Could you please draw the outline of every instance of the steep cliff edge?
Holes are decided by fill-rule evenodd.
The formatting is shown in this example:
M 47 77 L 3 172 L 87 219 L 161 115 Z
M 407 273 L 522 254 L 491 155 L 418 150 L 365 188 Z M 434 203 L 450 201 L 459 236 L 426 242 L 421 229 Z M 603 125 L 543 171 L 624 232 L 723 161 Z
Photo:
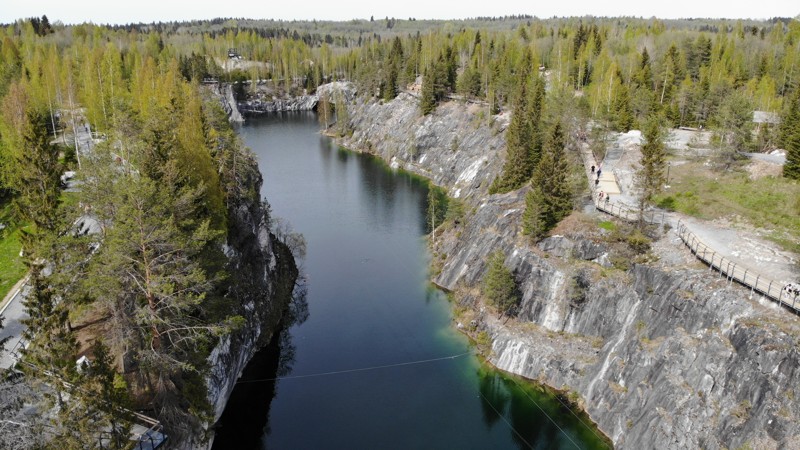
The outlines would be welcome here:
M 622 270 L 610 267 L 609 259 L 615 256 L 596 224 L 592 231 L 565 232 L 533 246 L 519 234 L 525 189 L 501 195 L 487 195 L 488 186 L 500 170 L 505 156 L 502 132 L 507 122 L 502 116 L 485 117 L 478 107 L 451 102 L 441 106 L 429 117 L 421 117 L 414 96 L 403 94 L 390 103 L 356 100 L 349 110 L 353 134 L 340 142 L 349 148 L 382 156 L 389 163 L 424 176 L 448 190 L 451 196 L 466 198 L 471 210 L 461 224 L 440 234 L 433 250 L 443 265 L 433 281 L 454 293 L 461 304 L 472 307 L 460 319 L 469 334 L 487 333 L 493 342 L 488 359 L 497 367 L 577 394 L 584 408 L 619 448 L 775 448 L 800 448 L 800 402 L 794 389 L 800 363 L 796 342 L 800 329 L 796 317 L 759 299 L 743 288 L 726 282 L 694 261 L 672 231 L 660 232 L 651 261 Z M 522 298 L 517 320 L 501 321 L 482 304 L 479 288 L 488 254 L 502 248 L 518 282 Z M 590 213 L 588 221 L 598 221 L 597 213 Z
M 240 329 L 222 339 L 214 349 L 209 357 L 210 372 L 207 379 L 208 399 L 211 405 L 213 417 L 209 425 L 213 425 L 220 417 L 238 379 L 253 355 L 273 337 L 291 299 L 298 271 L 291 251 L 270 232 L 268 206 L 262 203 L 259 196 L 262 180 L 255 158 L 246 163 L 249 169 L 239 176 L 244 186 L 251 186 L 250 194 L 229 205 L 229 229 L 225 252 L 228 259 L 227 271 L 229 275 L 227 296 L 235 308 L 234 313 L 244 317 L 245 323 Z M 201 442 L 203 438 L 195 438 L 193 443 L 186 443 L 186 448 L 209 448 L 213 441 Z

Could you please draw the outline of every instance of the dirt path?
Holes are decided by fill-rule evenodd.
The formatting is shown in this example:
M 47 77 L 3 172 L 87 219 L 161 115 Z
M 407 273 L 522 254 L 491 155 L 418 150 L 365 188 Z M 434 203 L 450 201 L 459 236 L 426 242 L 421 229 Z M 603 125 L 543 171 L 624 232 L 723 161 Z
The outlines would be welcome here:
M 701 240 L 720 254 L 742 267 L 784 284 L 800 281 L 800 270 L 798 270 L 798 255 L 783 250 L 775 244 L 761 237 L 757 231 L 736 228 L 724 219 L 709 221 L 698 219 L 674 212 L 664 214 L 674 230 L 679 220 Z M 590 151 L 584 150 L 584 162 L 596 197 L 601 189 L 608 194 L 615 190 L 620 193 L 611 196 L 611 203 L 619 203 L 635 209 L 637 202 L 637 193 L 635 185 L 635 175 L 641 156 L 640 147 L 641 133 L 634 130 L 624 134 L 619 134 L 609 147 L 605 158 L 602 162 L 603 171 L 599 185 L 595 185 L 595 179 L 590 172 L 590 166 L 596 163 Z M 682 130 L 672 130 L 667 142 L 669 146 L 678 152 L 689 153 L 695 156 L 707 152 L 702 146 L 708 139 L 707 132 L 694 132 Z M 607 172 L 614 173 L 607 180 L 604 176 Z

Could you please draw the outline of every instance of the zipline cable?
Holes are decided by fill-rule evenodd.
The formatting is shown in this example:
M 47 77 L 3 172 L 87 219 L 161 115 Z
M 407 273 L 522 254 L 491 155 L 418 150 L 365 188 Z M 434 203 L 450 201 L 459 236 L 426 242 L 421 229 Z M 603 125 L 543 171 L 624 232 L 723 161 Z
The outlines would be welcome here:
M 312 374 L 286 376 L 252 380 L 240 380 L 236 384 L 273 381 L 291 379 L 296 379 L 316 377 L 350 373 L 368 371 L 389 368 L 414 365 L 429 363 L 446 360 L 452 360 L 474 353 L 470 351 L 462 353 L 443 357 L 421 360 L 383 365 L 360 368 L 324 372 Z
M 518 384 L 513 378 L 509 378 L 531 401 L 550 421 L 575 447 L 581 450 L 581 447 L 565 432 L 547 412 Z
M 498 411 L 483 393 L 478 389 L 479 394 L 483 399 L 492 409 L 509 427 L 529 449 L 535 449 L 515 428 L 506 418 L 505 416 Z

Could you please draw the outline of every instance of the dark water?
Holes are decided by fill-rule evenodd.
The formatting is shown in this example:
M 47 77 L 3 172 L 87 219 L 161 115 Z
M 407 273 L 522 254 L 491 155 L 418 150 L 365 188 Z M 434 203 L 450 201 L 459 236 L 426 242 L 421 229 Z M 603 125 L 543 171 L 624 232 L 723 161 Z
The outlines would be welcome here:
M 343 151 L 318 133 L 318 122 L 310 112 L 277 115 L 249 123 L 239 131 L 247 144 L 257 153 L 265 182 L 262 194 L 270 200 L 274 217 L 284 217 L 307 240 L 307 256 L 302 265 L 307 277 L 305 303 L 299 302 L 300 317 L 307 311 L 306 321 L 288 327 L 279 340 L 256 356 L 237 387 L 218 428 L 214 449 L 350 449 L 401 449 L 604 448 L 598 436 L 554 397 L 519 379 L 505 376 L 481 364 L 471 351 L 468 341 L 453 328 L 447 298 L 428 284 L 428 255 L 424 240 L 427 185 L 416 177 L 392 171 L 375 158 Z

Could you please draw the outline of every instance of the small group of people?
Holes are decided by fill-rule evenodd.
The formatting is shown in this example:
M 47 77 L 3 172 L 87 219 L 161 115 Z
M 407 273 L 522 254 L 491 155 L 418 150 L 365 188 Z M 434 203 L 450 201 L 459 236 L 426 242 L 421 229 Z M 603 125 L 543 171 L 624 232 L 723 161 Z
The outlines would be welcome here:
M 601 166 L 602 164 L 603 163 L 599 163 L 596 168 L 593 164 L 591 167 L 591 172 L 593 176 L 596 175 L 595 182 L 595 186 L 599 185 L 600 178 L 602 170 Z
M 785 295 L 793 296 L 795 297 L 800 296 L 800 284 L 796 283 L 788 283 L 788 284 L 784 286 L 783 290 Z
M 600 202 L 606 201 L 604 202 L 608 203 L 610 199 L 610 195 L 606 194 L 604 191 L 600 191 L 598 195 L 598 198 Z

